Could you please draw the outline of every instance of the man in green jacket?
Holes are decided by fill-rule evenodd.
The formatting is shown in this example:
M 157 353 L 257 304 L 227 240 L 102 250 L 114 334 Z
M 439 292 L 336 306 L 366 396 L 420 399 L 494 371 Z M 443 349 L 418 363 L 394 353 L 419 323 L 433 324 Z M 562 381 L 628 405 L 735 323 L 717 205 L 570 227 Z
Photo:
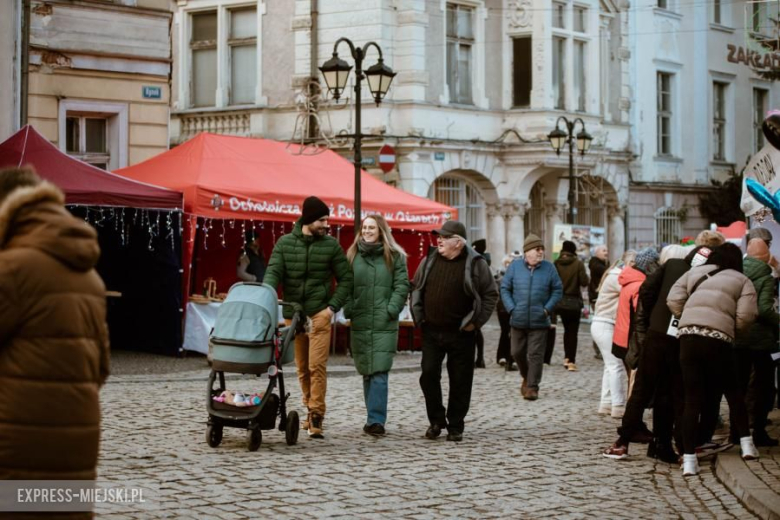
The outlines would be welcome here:
M 331 324 L 333 316 L 347 301 L 352 292 L 353 275 L 343 250 L 336 239 L 327 235 L 330 210 L 326 204 L 315 196 L 305 199 L 301 218 L 296 222 L 292 233 L 282 236 L 275 244 L 264 279 L 265 283 L 275 288 L 282 283 L 285 301 L 299 303 L 307 316 L 306 333 L 297 335 L 295 341 L 295 357 L 302 394 L 303 405 L 308 408 L 308 415 L 302 426 L 314 438 L 323 438 L 323 421 L 326 409 L 325 398 L 327 383 L 326 369 L 331 335 Z M 288 321 L 292 316 L 292 311 L 285 307 L 284 316 Z M 332 290 L 334 277 L 337 284 L 335 291 Z

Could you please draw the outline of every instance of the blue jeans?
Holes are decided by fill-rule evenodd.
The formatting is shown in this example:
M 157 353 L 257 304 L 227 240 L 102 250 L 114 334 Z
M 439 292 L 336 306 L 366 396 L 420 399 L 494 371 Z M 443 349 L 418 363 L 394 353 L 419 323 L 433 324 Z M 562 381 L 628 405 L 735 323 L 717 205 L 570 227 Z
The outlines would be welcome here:
M 388 387 L 388 371 L 367 376 L 363 376 L 364 397 L 367 410 L 367 425 L 378 424 L 385 425 L 387 417 Z

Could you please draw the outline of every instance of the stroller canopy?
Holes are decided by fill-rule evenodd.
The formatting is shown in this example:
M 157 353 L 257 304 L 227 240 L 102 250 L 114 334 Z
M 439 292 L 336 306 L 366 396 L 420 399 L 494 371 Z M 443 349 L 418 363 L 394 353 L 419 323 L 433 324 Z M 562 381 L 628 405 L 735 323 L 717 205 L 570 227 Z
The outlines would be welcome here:
M 225 300 L 219 308 L 211 338 L 221 342 L 261 343 L 271 341 L 274 337 L 278 323 L 278 304 L 276 290 L 266 284 L 246 283 L 239 283 L 231 287 Z

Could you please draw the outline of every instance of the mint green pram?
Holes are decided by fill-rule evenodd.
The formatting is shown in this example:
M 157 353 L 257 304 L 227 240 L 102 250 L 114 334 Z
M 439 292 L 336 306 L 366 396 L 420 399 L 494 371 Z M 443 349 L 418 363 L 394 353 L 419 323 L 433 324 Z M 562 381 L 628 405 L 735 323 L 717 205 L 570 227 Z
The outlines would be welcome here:
M 208 380 L 207 409 L 209 415 L 206 434 L 207 443 L 212 447 L 216 447 L 222 442 L 224 426 L 247 430 L 247 446 L 250 451 L 256 451 L 262 443 L 261 431 L 274 429 L 279 416 L 279 430 L 284 432 L 288 446 L 296 444 L 299 431 L 299 415 L 295 410 L 287 413 L 286 404 L 289 395 L 284 388 L 283 365 L 292 362 L 294 357 L 293 341 L 296 329 L 302 318 L 302 310 L 299 304 L 280 303 L 294 307 L 294 313 L 290 325 L 279 329 L 278 302 L 276 290 L 268 285 L 250 282 L 240 282 L 231 287 L 225 300 L 219 308 L 214 328 L 209 339 L 212 361 L 212 369 Z M 221 395 L 225 388 L 225 372 L 257 375 L 268 374 L 269 378 L 268 386 L 259 404 L 241 407 L 215 401 L 213 397 Z M 278 395 L 273 392 L 278 383 Z M 216 389 L 215 382 L 218 378 L 219 383 Z

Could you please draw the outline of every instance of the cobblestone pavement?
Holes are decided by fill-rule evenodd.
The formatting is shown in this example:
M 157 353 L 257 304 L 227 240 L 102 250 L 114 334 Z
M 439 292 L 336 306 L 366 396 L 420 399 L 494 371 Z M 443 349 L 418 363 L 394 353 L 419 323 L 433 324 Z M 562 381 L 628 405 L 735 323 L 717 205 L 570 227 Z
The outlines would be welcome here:
M 206 380 L 142 382 L 117 376 L 102 390 L 103 431 L 99 478 L 116 483 L 148 482 L 159 488 L 147 505 L 105 506 L 106 518 L 256 518 L 264 515 L 279 518 L 325 517 L 358 518 L 372 516 L 399 518 L 753 518 L 752 514 L 720 483 L 708 461 L 699 476 L 684 480 L 678 467 L 648 460 L 641 445 L 632 446 L 631 459 L 616 462 L 602 457 L 599 452 L 615 438 L 616 419 L 596 415 L 602 365 L 593 355 L 587 325 L 583 325 L 576 374 L 563 370 L 560 338 L 551 368 L 546 366 L 538 402 L 521 400 L 518 372 L 507 373 L 493 363 L 494 349 L 486 354 L 490 367 L 476 371 L 472 401 L 463 443 L 424 439 L 427 422 L 417 373 L 391 373 L 388 433 L 385 438 L 373 438 L 361 432 L 365 416 L 360 376 L 332 378 L 329 382 L 324 440 L 309 439 L 303 432 L 297 446 L 287 446 L 280 431 L 263 431 L 263 444 L 257 452 L 247 452 L 244 431 L 226 428 L 222 444 L 214 450 L 204 442 Z M 287 380 L 293 409 L 301 410 L 297 380 L 292 373 Z M 486 329 L 486 346 L 496 348 L 498 328 L 492 323 Z M 229 387 L 248 391 L 253 380 L 230 381 Z

